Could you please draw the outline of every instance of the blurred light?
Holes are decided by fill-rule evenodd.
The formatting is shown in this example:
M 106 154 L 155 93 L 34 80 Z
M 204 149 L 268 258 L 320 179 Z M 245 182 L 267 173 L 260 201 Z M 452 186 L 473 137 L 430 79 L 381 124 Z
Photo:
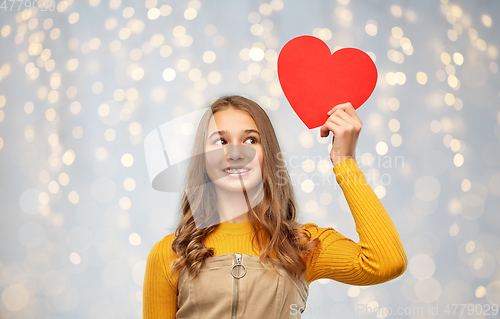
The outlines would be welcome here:
M 449 54 L 446 52 L 442 52 L 440 58 L 441 56 L 441 61 L 446 65 L 450 63 L 451 62 L 451 58 Z
M 94 82 L 92 86 L 92 90 L 94 94 L 98 94 L 102 92 L 103 90 L 103 83 L 101 82 Z
M 58 181 L 61 185 L 65 186 L 68 185 L 69 181 L 69 176 L 65 173 L 61 173 L 58 177 Z
M 395 4 L 390 7 L 390 11 L 393 16 L 398 18 L 402 16 L 402 8 L 398 5 Z
M 121 162 L 125 167 L 129 167 L 133 165 L 134 160 L 132 155 L 128 153 L 125 153 L 121 158 Z
M 184 72 L 188 70 L 191 66 L 191 63 L 186 59 L 181 59 L 176 62 L 176 67 L 180 72 Z
M 380 199 L 384 198 L 387 192 L 385 187 L 381 185 L 379 185 L 374 188 L 374 192 L 377 196 Z
M 127 178 L 124 182 L 123 185 L 124 189 L 128 191 L 133 191 L 135 189 L 136 185 L 135 180 L 131 178 Z
M 470 180 L 466 179 L 464 179 L 461 184 L 461 188 L 463 192 L 465 192 L 469 191 L 471 187 L 471 183 Z
M 169 57 L 172 53 L 173 51 L 171 46 L 167 45 L 162 45 L 160 49 L 160 55 L 163 57 Z
M 255 47 L 254 47 L 250 49 L 248 54 L 251 59 L 255 61 L 261 61 L 264 57 L 265 56 L 264 52 L 261 48 Z
M 4 305 L 7 310 L 12 312 L 16 312 L 21 310 L 26 307 L 30 299 L 30 292 L 22 285 L 17 284 L 6 287 L 1 296 Z
M 441 186 L 439 181 L 435 177 L 431 176 L 421 176 L 415 183 L 414 188 L 416 196 L 421 200 L 426 202 L 431 201 L 435 199 L 439 196 L 441 190 Z
M 73 137 L 76 139 L 80 139 L 83 135 L 83 129 L 79 126 L 77 126 L 73 128 L 72 133 Z
M 456 152 L 460 150 L 460 141 L 456 139 L 453 139 L 450 143 L 450 147 L 453 152 Z
M 482 14 L 482 19 L 481 19 L 483 24 L 487 27 L 491 27 L 492 23 L 492 20 L 490 16 L 486 14 L 484 14 L 483 16 Z
M 6 25 L 2 27 L 0 32 L 2 36 L 2 37 L 6 37 L 10 34 L 11 30 L 10 26 L 8 25 Z
M 208 36 L 213 36 L 215 35 L 217 31 L 217 27 L 213 24 L 208 24 L 205 28 L 204 30 L 205 34 L 210 35 Z
M 136 233 L 132 233 L 129 237 L 129 241 L 132 245 L 136 246 L 140 245 L 141 241 L 141 237 Z
M 132 205 L 132 201 L 131 203 L 130 198 L 126 197 L 122 197 L 118 202 L 118 206 L 119 205 L 121 209 L 128 210 Z
M 448 64 L 447 66 L 446 64 L 445 70 L 448 75 L 455 75 L 455 71 L 456 72 L 455 68 L 452 64 Z
M 107 159 L 108 157 L 108 152 L 106 148 L 104 147 L 98 147 L 96 150 L 95 155 L 96 159 L 100 160 L 98 161 L 103 161 Z
M 399 109 L 400 103 L 398 99 L 396 98 L 390 98 L 388 102 L 388 104 L 389 108 L 393 111 L 395 111 Z
M 210 51 L 205 51 L 203 55 L 203 61 L 208 64 L 209 64 L 215 61 L 216 57 L 216 56 L 214 52 L 209 50 Z
M 448 38 L 452 41 L 456 41 L 458 37 L 457 31 L 449 29 L 451 30 L 448 30 L 447 34 Z
M 368 20 L 370 21 L 367 21 L 365 28 L 366 33 L 371 36 L 375 36 L 377 33 L 378 29 L 377 22 L 373 20 Z
M 453 163 L 454 161 L 455 166 L 459 167 L 463 165 L 464 161 L 464 159 L 463 155 L 462 155 L 458 153 L 456 154 L 455 155 L 453 159 Z
M 253 12 L 249 14 L 247 18 L 250 23 L 254 24 L 259 23 L 261 19 L 260 15 L 256 12 Z
M 169 82 L 175 79 L 176 75 L 176 74 L 175 70 L 171 68 L 168 68 L 164 70 L 163 74 L 163 78 L 164 80 Z
M 170 14 L 172 11 L 172 7 L 166 4 L 160 7 L 160 13 L 162 16 L 166 16 L 170 15 Z
M 324 28 L 319 31 L 319 36 L 321 39 L 326 41 L 331 39 L 332 37 L 332 33 L 329 29 L 325 28 Z
M 403 32 L 401 28 L 397 27 L 393 27 L 391 30 L 392 35 L 397 39 L 401 39 L 403 36 Z
M 434 302 L 440 298 L 442 290 L 440 284 L 435 278 L 431 277 L 423 280 L 418 280 L 415 285 L 415 293 L 420 300 L 424 302 L 429 303 Z
M 262 25 L 258 24 L 253 24 L 250 29 L 250 31 L 253 35 L 258 36 L 262 35 L 264 31 L 264 29 Z
M 147 13 L 148 18 L 151 20 L 155 20 L 161 15 L 161 11 L 157 8 L 150 8 Z
M 62 159 L 64 164 L 68 165 L 68 166 L 72 164 L 75 159 L 75 154 L 73 150 L 67 150 L 63 155 Z
M 313 181 L 309 179 L 305 179 L 301 184 L 301 190 L 305 193 L 309 193 L 313 191 L 315 186 Z
M 417 254 L 410 259 L 408 268 L 410 272 L 413 277 L 419 280 L 423 280 L 431 278 L 435 271 L 435 264 L 433 259 L 429 256 L 425 254 Z
M 476 246 L 475 245 L 474 240 L 473 242 L 472 240 L 468 242 L 465 247 L 466 252 L 469 253 L 473 252 Z
M 427 81 L 427 75 L 423 72 L 418 72 L 417 75 L 417 79 L 418 83 L 424 85 Z
M 416 21 L 416 14 L 414 10 L 410 9 L 406 9 L 404 12 L 405 17 L 408 21 L 412 22 Z
M 486 295 L 486 291 L 485 287 L 481 285 L 482 286 L 477 287 L 475 291 L 475 294 L 476 298 L 482 298 Z
M 263 15 L 269 15 L 271 14 L 273 9 L 271 5 L 267 3 L 264 3 L 259 6 L 259 12 Z
M 225 38 L 222 35 L 218 34 L 220 35 L 215 35 L 212 40 L 213 45 L 217 47 L 223 46 L 225 42 Z
M 220 73 L 216 71 L 213 71 L 208 74 L 207 79 L 210 84 L 215 85 L 221 82 L 221 77 Z
M 50 297 L 59 295 L 63 292 L 66 287 L 66 279 L 65 275 L 57 271 L 52 270 L 44 273 L 40 278 L 40 289 L 45 295 Z
M 68 20 L 70 24 L 76 24 L 74 23 L 78 22 L 79 18 L 79 14 L 76 12 L 74 12 L 69 15 Z
M 360 292 L 360 288 L 356 286 L 352 286 L 348 288 L 348 292 L 347 293 L 349 297 L 354 298 L 358 296 L 359 296 Z
M 135 13 L 135 9 L 132 7 L 127 7 L 123 9 L 122 14 L 123 18 L 127 19 L 131 18 L 134 14 Z
M 249 64 L 248 69 L 247 67 L 248 72 L 252 75 L 258 75 L 260 73 L 261 69 L 260 65 L 259 64 L 254 62 L 254 63 Z
M 317 211 L 318 209 L 318 205 L 316 201 L 314 200 L 308 200 L 305 205 L 305 211 L 308 213 L 313 213 Z
M 395 134 L 391 135 L 391 144 L 395 147 L 399 147 L 402 143 L 402 136 L 399 134 Z
M 378 142 L 376 145 L 376 151 L 378 155 L 385 155 L 387 153 L 388 149 L 388 145 L 384 142 Z
M 243 70 L 245 71 L 240 72 L 239 77 L 238 77 L 240 81 L 241 82 L 245 84 L 250 82 L 252 78 L 252 76 L 247 70 Z
M 70 255 L 69 260 L 70 258 L 71 263 L 72 263 L 76 265 L 80 264 L 81 260 L 81 258 L 79 254 L 75 252 L 72 252 Z
M 449 231 L 449 235 L 453 237 L 457 235 L 459 232 L 459 226 L 456 224 L 454 224 L 450 226 Z
M 314 144 L 314 139 L 310 131 L 304 131 L 299 134 L 299 141 L 302 147 L 307 148 L 311 148 Z

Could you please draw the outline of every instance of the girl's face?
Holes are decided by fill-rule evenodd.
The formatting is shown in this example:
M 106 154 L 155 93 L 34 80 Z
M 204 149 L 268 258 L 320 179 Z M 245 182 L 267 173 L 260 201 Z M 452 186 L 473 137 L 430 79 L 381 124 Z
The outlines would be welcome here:
M 210 120 L 205 145 L 205 156 L 207 173 L 216 186 L 231 192 L 242 192 L 243 187 L 248 191 L 254 189 L 262 180 L 263 146 L 262 148 L 260 133 L 257 128 L 256 124 L 250 115 L 244 111 L 231 108 L 225 110 L 216 112 Z M 234 169 L 239 169 L 244 171 L 234 171 Z

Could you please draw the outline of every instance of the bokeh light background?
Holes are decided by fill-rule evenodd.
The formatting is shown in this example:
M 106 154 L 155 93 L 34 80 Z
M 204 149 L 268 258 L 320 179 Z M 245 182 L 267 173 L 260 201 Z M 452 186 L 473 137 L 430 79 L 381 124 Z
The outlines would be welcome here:
M 343 47 L 356 47 L 370 54 L 379 69 L 379 81 L 371 98 L 357 111 L 364 123 L 358 146 L 358 163 L 395 223 L 403 241 L 410 264 L 405 274 L 393 281 L 370 287 L 351 286 L 325 279 L 312 283 L 305 318 L 329 318 L 328 311 L 342 305 L 353 308 L 357 304 L 383 308 L 440 306 L 440 311 L 448 304 L 482 304 L 500 304 L 500 105 L 498 67 L 500 1 L 280 1 L 127 1 L 57 1 L 54 11 L 18 11 L 19 3 L 0 10 L 0 274 L 0 318 L 141 318 L 142 288 L 146 259 L 153 244 L 174 231 L 178 220 L 179 195 L 154 191 L 149 182 L 142 139 L 164 122 L 207 106 L 216 97 L 228 94 L 243 94 L 259 102 L 272 120 L 286 158 L 300 205 L 300 221 L 333 227 L 356 242 L 359 238 L 343 193 L 335 181 L 328 152 L 332 139 L 320 139 L 318 129 L 309 131 L 293 113 L 280 88 L 276 73 L 277 54 L 287 41 L 299 35 L 314 35 L 324 40 L 333 51 Z M 465 312 L 456 318 L 480 318 L 493 317 Z M 434 318 L 430 315 L 401 315 L 408 318 Z M 386 317 L 361 314 L 352 317 Z

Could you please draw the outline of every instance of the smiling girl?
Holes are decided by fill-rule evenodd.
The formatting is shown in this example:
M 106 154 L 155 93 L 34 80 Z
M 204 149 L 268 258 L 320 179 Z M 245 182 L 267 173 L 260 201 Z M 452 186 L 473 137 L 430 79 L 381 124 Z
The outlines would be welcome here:
M 312 223 L 300 224 L 297 220 L 297 204 L 288 172 L 283 173 L 285 164 L 279 155 L 281 151 L 272 125 L 265 111 L 255 102 L 240 96 L 224 96 L 214 102 L 202 118 L 196 134 L 193 154 L 204 154 L 192 157 L 186 178 L 182 202 L 182 217 L 177 229 L 154 245 L 148 256 L 143 291 L 143 318 L 208 318 L 299 318 L 306 307 L 309 284 L 318 279 L 325 278 L 353 285 L 374 285 L 389 281 L 403 274 L 407 266 L 407 258 L 397 230 L 382 204 L 365 179 L 354 158 L 357 141 L 363 124 L 350 103 L 336 105 L 328 113 L 329 117 L 320 130 L 321 137 L 328 137 L 330 130 L 335 134 L 330 155 L 337 182 L 341 187 L 351 210 L 359 237 L 358 243 L 344 236 L 331 227 L 324 228 Z

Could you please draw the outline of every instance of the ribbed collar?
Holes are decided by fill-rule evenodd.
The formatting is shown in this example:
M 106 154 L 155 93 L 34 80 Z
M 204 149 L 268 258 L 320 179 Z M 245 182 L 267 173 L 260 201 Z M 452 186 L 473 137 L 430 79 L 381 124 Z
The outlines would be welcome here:
M 239 234 L 251 232 L 253 230 L 249 220 L 246 221 L 241 223 L 222 222 L 218 225 L 217 230 L 218 231 L 231 234 Z

